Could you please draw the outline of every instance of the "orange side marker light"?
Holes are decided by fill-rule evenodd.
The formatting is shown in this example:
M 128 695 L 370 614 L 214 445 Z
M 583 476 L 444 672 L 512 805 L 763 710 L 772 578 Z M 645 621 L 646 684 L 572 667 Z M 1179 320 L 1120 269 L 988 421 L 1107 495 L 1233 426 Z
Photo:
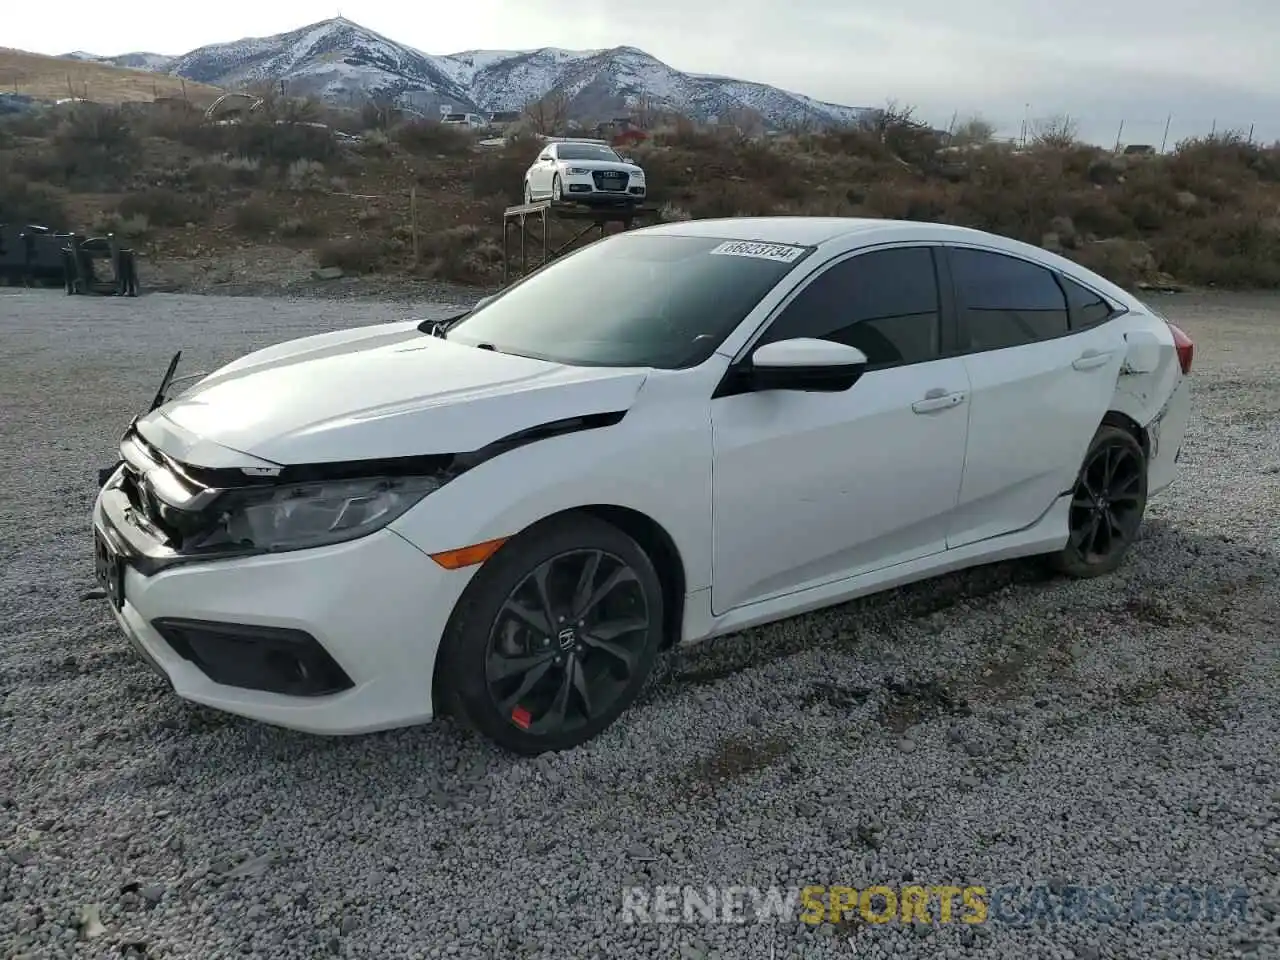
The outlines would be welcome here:
M 454 570 L 483 563 L 493 555 L 505 542 L 507 538 L 500 538 L 464 547 L 432 554 L 430 556 L 432 560 L 445 569 Z

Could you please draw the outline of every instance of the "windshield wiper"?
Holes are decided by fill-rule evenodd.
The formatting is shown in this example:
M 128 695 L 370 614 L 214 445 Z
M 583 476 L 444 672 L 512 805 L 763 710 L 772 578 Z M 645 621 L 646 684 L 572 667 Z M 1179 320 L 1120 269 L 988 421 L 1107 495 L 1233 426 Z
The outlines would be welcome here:
M 420 331 L 434 337 L 447 340 L 447 332 L 450 328 L 470 314 L 474 310 L 469 310 L 442 320 L 425 322 L 418 327 Z

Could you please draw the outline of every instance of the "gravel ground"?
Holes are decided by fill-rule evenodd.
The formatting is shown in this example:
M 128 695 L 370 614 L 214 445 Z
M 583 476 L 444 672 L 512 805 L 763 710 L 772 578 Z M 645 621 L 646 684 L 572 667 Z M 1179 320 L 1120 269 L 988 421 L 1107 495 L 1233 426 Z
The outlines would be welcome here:
M 258 346 L 319 330 L 404 317 L 405 305 L 154 295 L 135 300 L 69 299 L 56 292 L 0 292 L 0 836 L 0 956 L 529 957 L 561 958 L 1020 957 L 1280 957 L 1280 661 L 1276 633 L 1280 617 L 1280 297 L 1166 297 L 1160 305 L 1198 340 L 1196 405 L 1181 481 L 1151 504 L 1145 539 L 1119 574 L 1089 583 L 1046 579 L 1030 564 L 997 565 L 716 641 L 670 657 L 665 678 L 610 731 L 584 749 L 529 761 L 505 756 L 447 723 L 355 739 L 317 739 L 210 713 L 178 701 L 132 657 L 102 603 L 80 601 L 93 584 L 88 520 L 96 468 L 109 462 L 127 417 L 145 405 L 173 350 L 187 349 L 186 370 L 204 369 Z M 1134 889 L 1174 884 L 1250 891 L 1243 921 L 1080 921 L 933 925 L 757 923 L 626 924 L 619 915 L 624 886 L 902 885 L 910 883 L 1047 887 L 1056 905 L 1072 886 L 1111 885 L 1126 912 Z

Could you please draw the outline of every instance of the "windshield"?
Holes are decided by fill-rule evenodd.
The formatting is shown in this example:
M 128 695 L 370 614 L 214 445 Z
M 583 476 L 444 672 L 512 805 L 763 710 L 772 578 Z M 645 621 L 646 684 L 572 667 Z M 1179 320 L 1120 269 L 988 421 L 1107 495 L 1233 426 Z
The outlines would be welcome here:
M 562 143 L 557 146 L 557 158 L 564 160 L 580 160 L 617 161 L 621 159 L 618 154 L 607 146 L 595 144 L 571 143 Z
M 474 311 L 447 332 L 448 340 L 508 353 L 574 365 L 639 366 L 672 369 L 696 365 L 709 357 L 760 301 L 813 248 L 696 237 L 636 233 L 608 237 L 544 267 Z

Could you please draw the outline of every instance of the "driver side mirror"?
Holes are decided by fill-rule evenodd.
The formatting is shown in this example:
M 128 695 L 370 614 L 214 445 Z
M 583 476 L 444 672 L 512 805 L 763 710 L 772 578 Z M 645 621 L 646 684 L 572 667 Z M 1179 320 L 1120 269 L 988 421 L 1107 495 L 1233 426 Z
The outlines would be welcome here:
M 762 345 L 751 355 L 748 369 L 752 391 L 791 390 L 825 392 L 838 392 L 850 389 L 865 371 L 869 359 L 862 351 L 849 345 L 814 338 L 794 338 Z

